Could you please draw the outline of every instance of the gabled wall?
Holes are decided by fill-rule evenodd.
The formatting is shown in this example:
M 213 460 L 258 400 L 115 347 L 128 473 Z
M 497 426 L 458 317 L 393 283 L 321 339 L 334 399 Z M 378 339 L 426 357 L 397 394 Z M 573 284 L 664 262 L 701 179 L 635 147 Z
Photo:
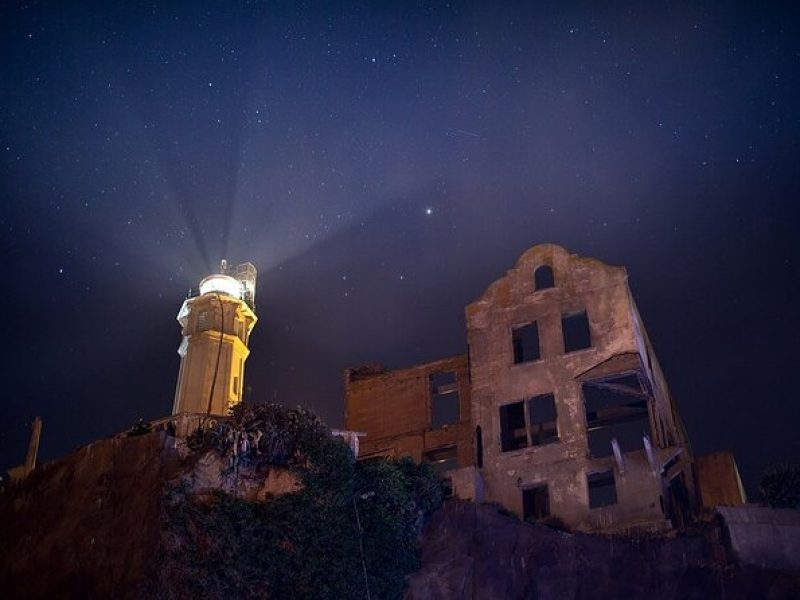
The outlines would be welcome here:
M 654 396 L 653 372 L 640 358 L 649 351 L 629 292 L 626 270 L 572 254 L 555 245 L 537 245 L 523 254 L 507 275 L 491 284 L 483 296 L 466 308 L 472 379 L 473 425 L 481 427 L 484 451 L 482 472 L 488 498 L 523 516 L 523 489 L 547 485 L 551 512 L 571 526 L 585 530 L 611 530 L 641 527 L 658 529 L 669 527 L 664 512 L 669 510 L 669 500 L 662 500 L 668 484 L 659 469 L 677 454 L 676 463 L 688 460 L 688 452 L 668 445 L 667 438 L 678 444 L 683 439 L 675 425 L 665 383 Z M 641 449 L 621 456 L 591 457 L 588 446 L 586 410 L 581 386 L 584 381 L 601 380 L 616 374 L 636 375 L 650 393 L 648 405 L 651 452 Z M 528 447 L 502 452 L 500 406 L 544 394 L 554 394 L 557 413 L 558 442 Z M 585 309 L 591 334 L 591 347 L 565 354 L 562 332 L 562 316 Z M 515 365 L 512 337 L 514 327 L 535 321 L 538 326 L 541 359 Z M 612 470 L 618 500 L 612 505 L 589 509 L 588 474 Z M 550 289 L 534 290 L 534 271 L 545 264 L 554 270 L 555 285 Z

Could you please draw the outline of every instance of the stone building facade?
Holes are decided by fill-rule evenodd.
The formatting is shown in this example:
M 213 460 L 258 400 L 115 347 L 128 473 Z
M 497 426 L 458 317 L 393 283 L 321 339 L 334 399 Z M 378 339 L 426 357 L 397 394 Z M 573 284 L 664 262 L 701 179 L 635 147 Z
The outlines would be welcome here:
M 692 495 L 691 453 L 685 433 L 629 289 L 626 270 L 581 257 L 553 245 L 539 245 L 525 252 L 506 275 L 492 284 L 481 297 L 466 308 L 468 338 L 471 360 L 473 422 L 484 453 L 477 458 L 488 498 L 527 518 L 555 514 L 572 527 L 586 531 L 640 528 L 663 529 L 682 523 Z
M 445 466 L 457 496 L 497 503 L 529 520 L 556 516 L 571 528 L 586 531 L 664 530 L 685 524 L 695 499 L 690 445 L 630 292 L 625 269 L 572 254 L 557 245 L 543 244 L 527 250 L 507 274 L 490 285 L 481 297 L 465 308 L 469 355 L 395 371 L 355 369 L 345 372 L 346 428 L 365 432 L 362 456 L 406 454 Z M 436 411 L 440 373 L 450 370 L 458 375 L 459 421 L 441 428 Z M 457 462 L 439 462 L 437 448 L 456 447 Z

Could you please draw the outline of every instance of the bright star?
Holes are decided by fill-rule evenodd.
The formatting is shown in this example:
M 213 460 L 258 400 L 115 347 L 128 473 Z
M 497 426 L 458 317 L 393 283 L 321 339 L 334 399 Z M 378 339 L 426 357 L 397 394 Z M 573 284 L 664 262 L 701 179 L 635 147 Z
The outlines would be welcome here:
M 426 215 L 431 215 L 433 214 L 433 210 L 432 207 L 427 207 L 425 210 Z

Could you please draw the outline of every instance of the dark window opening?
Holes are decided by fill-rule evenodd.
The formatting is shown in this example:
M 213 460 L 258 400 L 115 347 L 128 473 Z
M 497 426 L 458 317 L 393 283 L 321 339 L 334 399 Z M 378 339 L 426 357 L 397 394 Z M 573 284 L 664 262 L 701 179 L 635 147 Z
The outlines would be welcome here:
M 550 516 L 550 508 L 548 488 L 545 484 L 539 486 L 523 489 L 523 519 L 526 521 L 534 521 Z
M 592 473 L 587 476 L 589 496 L 589 508 L 596 508 L 616 504 L 617 502 L 617 495 L 614 475 L 613 470 L 596 473 Z
M 454 493 L 453 483 L 451 478 L 447 477 L 442 479 L 442 490 L 444 498 L 448 498 L 453 497 Z
M 483 467 L 483 450 L 482 433 L 482 429 L 480 425 L 478 425 L 475 430 L 476 442 L 476 461 L 478 469 Z
M 629 452 L 643 448 L 643 435 L 651 436 L 651 432 L 648 405 L 649 397 L 635 373 L 603 380 L 583 383 L 582 390 L 585 404 L 589 450 L 592 457 L 610 456 L 613 452 L 611 440 L 616 438 L 622 452 Z
M 502 406 L 500 408 L 501 442 L 501 450 L 504 452 L 523 448 L 527 447 L 527 434 L 525 422 L 524 407 L 524 403 L 520 401 L 515 403 Z
M 458 385 L 456 373 L 452 372 L 440 372 L 431 374 L 429 378 L 431 399 L 431 429 L 440 429 L 446 425 L 457 424 L 460 420 Z
M 534 289 L 537 291 L 554 287 L 554 276 L 553 269 L 548 265 L 542 265 L 537 268 L 534 273 Z
M 442 473 L 458 467 L 458 458 L 456 446 L 446 446 L 448 447 L 439 448 L 425 452 L 423 456 L 424 462 L 431 464 L 435 471 Z
M 691 514 L 690 501 L 683 472 L 679 474 L 671 480 L 668 488 L 669 496 L 667 504 L 669 511 L 669 517 L 672 524 L 676 529 L 683 530 L 691 523 Z
M 528 409 L 530 422 L 531 442 L 533 446 L 551 443 L 558 441 L 557 418 L 557 413 L 553 394 L 547 394 L 534 397 L 528 400 Z
M 538 328 L 537 323 L 535 322 L 526 325 L 512 329 L 512 338 L 514 357 L 514 364 L 538 360 L 540 356 Z
M 430 381 L 431 390 L 437 393 L 445 393 L 449 391 L 457 390 L 457 374 L 453 371 L 442 371 L 440 372 L 431 373 L 429 377 Z
M 564 351 L 567 353 L 591 347 L 591 338 L 589 324 L 587 315 L 585 311 L 563 316 L 562 319 L 562 330 L 564 342 Z

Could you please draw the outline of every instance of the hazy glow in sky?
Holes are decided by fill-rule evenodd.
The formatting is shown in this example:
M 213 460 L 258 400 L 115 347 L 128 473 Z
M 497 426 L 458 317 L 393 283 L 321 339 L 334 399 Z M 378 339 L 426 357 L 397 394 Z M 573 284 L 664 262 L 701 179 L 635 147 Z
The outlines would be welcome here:
M 792 204 L 798 195 L 800 31 L 797 8 L 731 8 L 714 5 L 579 9 L 491 3 L 329 3 L 313 9 L 299 4 L 196 2 L 141 6 L 4 5 L 0 10 L 0 195 L 0 243 L 11 288 L 4 293 L 7 403 L 0 439 L 3 466 L 20 460 L 32 416 L 44 417 L 43 452 L 46 458 L 171 409 L 180 336 L 174 317 L 187 291 L 226 258 L 233 264 L 250 260 L 259 268 L 258 315 L 247 376 L 252 398 L 310 405 L 334 426 L 342 423 L 341 370 L 367 361 L 403 366 L 466 351 L 463 309 L 533 244 L 548 241 L 629 269 L 631 284 L 697 451 L 733 448 L 749 484 L 764 462 L 800 456 L 789 381 L 798 331 L 798 244 Z

